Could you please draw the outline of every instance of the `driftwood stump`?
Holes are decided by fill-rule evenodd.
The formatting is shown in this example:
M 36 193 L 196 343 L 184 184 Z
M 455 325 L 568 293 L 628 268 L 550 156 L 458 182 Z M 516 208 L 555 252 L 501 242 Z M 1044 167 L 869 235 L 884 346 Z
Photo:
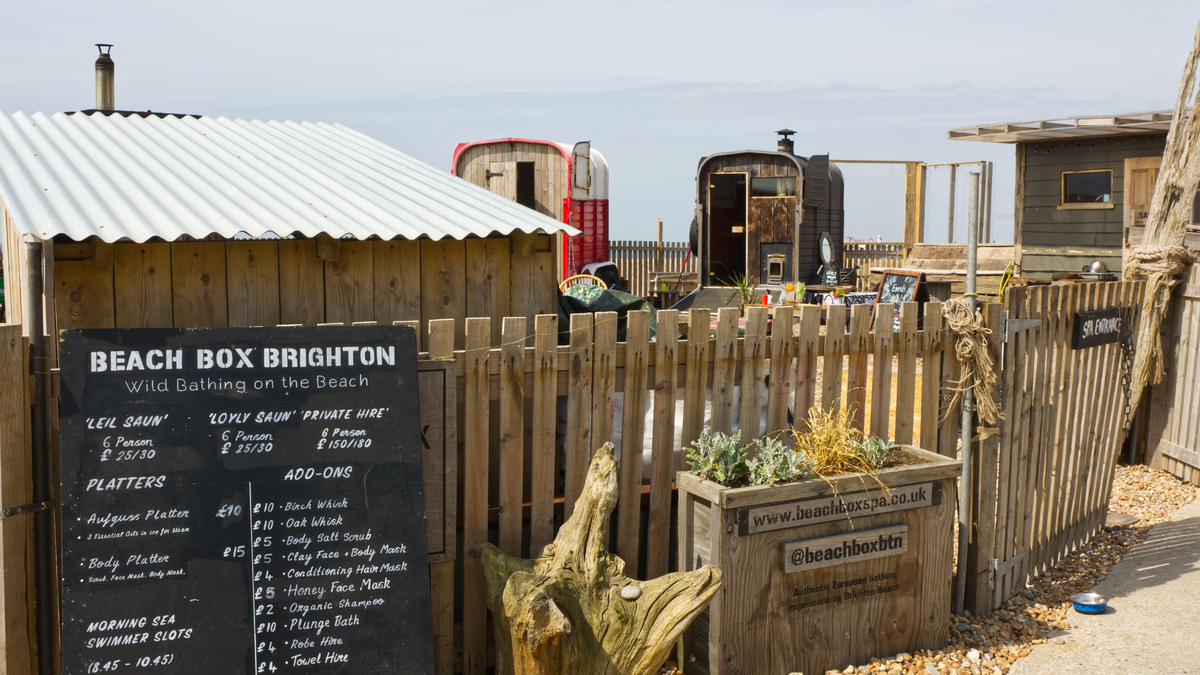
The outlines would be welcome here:
M 570 519 L 563 525 L 554 542 L 546 546 L 539 557 L 529 561 L 507 555 L 488 543 L 478 549 L 488 588 L 488 605 L 493 614 L 496 639 L 497 673 L 516 675 L 651 675 L 661 666 L 684 629 L 704 609 L 721 585 L 721 571 L 709 565 L 689 573 L 673 573 L 643 583 L 623 576 L 625 562 L 607 550 L 609 523 L 618 498 L 617 467 L 611 443 L 596 452 L 581 496 Z

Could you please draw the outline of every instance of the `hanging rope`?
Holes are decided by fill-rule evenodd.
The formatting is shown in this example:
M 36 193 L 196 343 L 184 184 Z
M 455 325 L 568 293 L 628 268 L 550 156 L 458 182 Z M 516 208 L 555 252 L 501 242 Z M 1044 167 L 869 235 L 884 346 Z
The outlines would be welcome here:
M 1160 323 L 1173 289 L 1181 281 L 1189 266 L 1197 260 L 1197 253 L 1183 246 L 1172 245 L 1168 246 L 1138 246 L 1132 248 L 1125 266 L 1126 278 L 1143 278 L 1148 280 L 1143 302 L 1143 310 L 1157 315 Z M 1139 336 L 1139 342 L 1153 340 L 1152 350 L 1144 350 L 1151 345 L 1139 344 L 1143 351 L 1148 351 L 1144 358 L 1136 358 L 1133 373 L 1133 381 L 1143 385 L 1160 383 L 1164 375 L 1164 363 L 1161 357 L 1163 348 L 1161 332 L 1156 325 L 1153 331 L 1143 330 Z
M 997 375 L 995 367 L 987 348 L 987 339 L 992 331 L 984 325 L 981 313 L 977 310 L 972 313 L 967 295 L 949 300 L 943 306 L 943 312 L 950 330 L 955 336 L 954 351 L 961 368 L 961 378 L 946 388 L 953 393 L 943 413 L 942 422 L 961 400 L 965 391 L 973 388 L 976 409 L 980 418 L 986 425 L 995 426 L 1002 418 L 994 397 Z

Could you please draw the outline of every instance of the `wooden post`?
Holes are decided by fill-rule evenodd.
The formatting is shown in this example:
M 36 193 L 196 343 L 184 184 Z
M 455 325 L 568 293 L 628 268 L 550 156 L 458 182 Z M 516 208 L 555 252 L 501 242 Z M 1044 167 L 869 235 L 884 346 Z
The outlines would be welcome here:
M 29 504 L 32 500 L 32 484 L 29 416 L 27 344 L 19 325 L 0 325 L 0 390 L 6 393 L 0 397 L 0 507 L 7 508 Z M 0 671 L 7 673 L 33 673 L 35 668 L 32 605 L 30 599 L 34 597 L 34 579 L 31 568 L 33 540 L 33 514 L 18 514 L 0 521 L 0 645 Z M 10 249 L 10 256 L 18 253 Z
M 659 218 L 657 221 L 657 237 L 656 260 L 656 271 L 663 271 L 664 267 L 663 231 L 663 219 Z
M 954 238 L 955 197 L 956 175 L 957 164 L 950 164 L 949 187 L 948 227 L 948 234 L 947 243 L 954 243 Z

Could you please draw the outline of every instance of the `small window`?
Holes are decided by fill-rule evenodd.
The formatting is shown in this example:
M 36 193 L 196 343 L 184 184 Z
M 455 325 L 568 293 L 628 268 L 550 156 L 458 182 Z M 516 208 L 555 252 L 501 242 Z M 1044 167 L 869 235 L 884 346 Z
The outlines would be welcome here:
M 535 167 L 535 162 L 516 162 L 516 201 L 520 204 L 529 208 L 536 209 Z
M 1062 187 L 1060 208 L 1112 208 L 1112 172 L 1109 168 L 1104 170 L 1066 172 L 1062 173 Z
M 796 177 L 756 177 L 751 180 L 752 197 L 796 197 Z

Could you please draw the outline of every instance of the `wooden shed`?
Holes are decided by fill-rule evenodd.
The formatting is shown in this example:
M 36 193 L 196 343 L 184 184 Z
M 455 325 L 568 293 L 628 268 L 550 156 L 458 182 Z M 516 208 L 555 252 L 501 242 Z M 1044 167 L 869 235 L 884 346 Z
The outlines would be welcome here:
M 458 144 L 453 154 L 452 173 L 471 183 L 578 229 L 579 235 L 571 236 L 564 232 L 553 241 L 557 269 L 561 278 L 576 274 L 588 263 L 609 261 L 608 165 L 602 154 L 587 141 L 570 144 L 523 138 L 503 138 Z
M 453 177 L 342 125 L 234 120 L 191 116 L 110 114 L 0 114 L 0 197 L 9 316 L 18 321 L 28 294 L 25 242 L 43 243 L 48 335 L 62 328 L 250 326 L 419 320 L 423 329 L 430 319 L 458 318 L 457 347 L 462 348 L 465 317 L 491 316 L 498 335 L 504 316 L 532 316 L 555 311 L 557 294 L 553 238 L 574 228 Z
M 1095 260 L 1103 261 L 1111 272 L 1121 271 L 1123 246 L 1140 242 L 1173 113 L 1169 111 L 1069 118 L 970 127 L 948 131 L 949 139 L 1014 144 L 1016 149 L 1016 199 L 1014 240 L 1020 276 L 1032 278 L 1049 278 L 1058 272 L 1077 272 Z M 1187 244 L 1200 249 L 1200 205 L 1198 201 Z
M 821 234 L 828 234 L 833 250 L 832 260 L 842 260 L 844 187 L 840 170 L 830 163 L 827 155 L 806 158 L 794 155 L 790 129 L 778 132 L 781 136 L 776 151 L 746 150 L 713 154 L 699 160 L 695 217 L 692 240 L 701 266 L 700 273 L 703 284 L 727 285 L 744 276 L 752 285 L 809 282 L 822 264 L 819 248 Z

